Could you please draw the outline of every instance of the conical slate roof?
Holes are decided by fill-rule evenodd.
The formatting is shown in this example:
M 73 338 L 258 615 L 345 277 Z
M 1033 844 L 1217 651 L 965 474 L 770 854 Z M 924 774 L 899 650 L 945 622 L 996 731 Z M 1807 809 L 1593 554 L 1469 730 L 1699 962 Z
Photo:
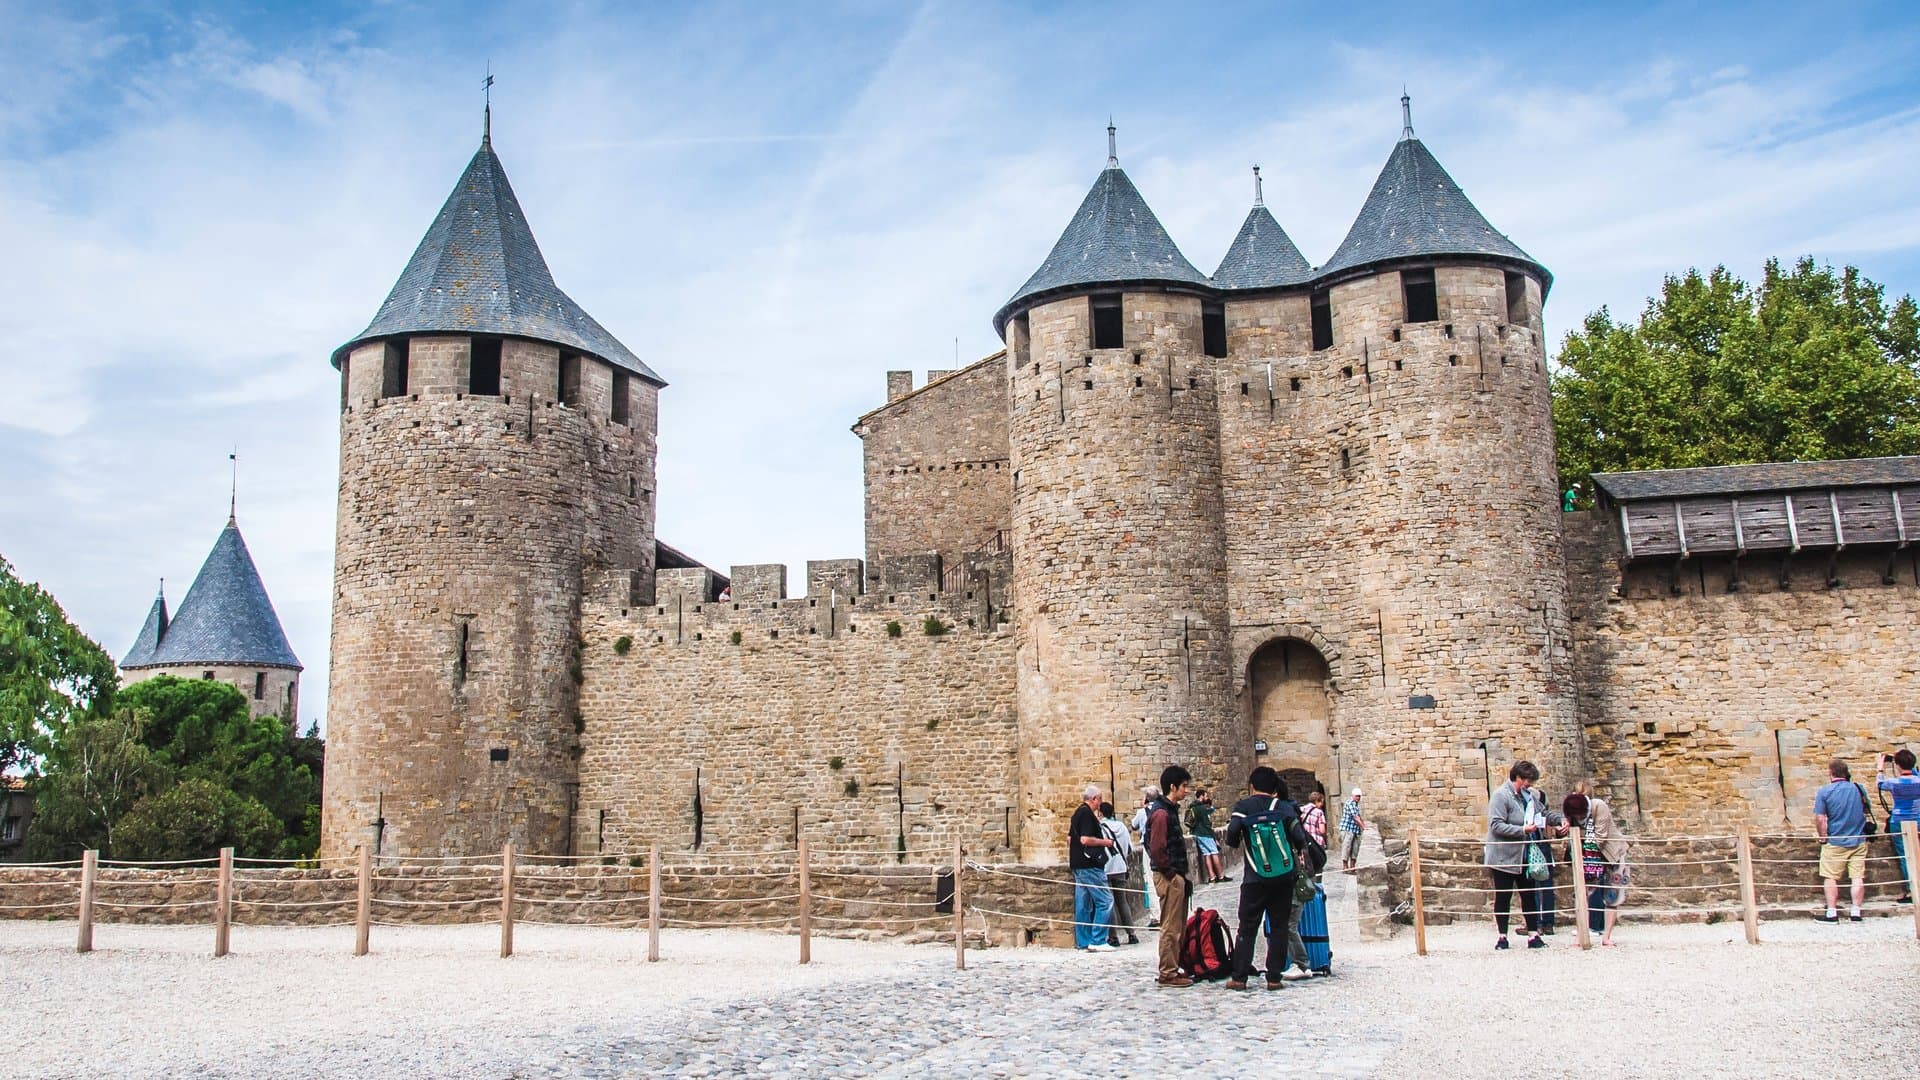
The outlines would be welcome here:
M 1220 289 L 1257 289 L 1296 285 L 1309 281 L 1313 276 L 1312 268 L 1296 246 L 1262 203 L 1253 207 L 1213 276 L 1213 284 Z
M 361 333 L 333 353 L 336 368 L 351 348 L 385 336 L 438 332 L 499 334 L 543 341 L 589 353 L 662 386 L 663 380 L 556 286 L 489 138 L 484 140 L 371 323 Z
M 140 651 L 147 638 L 146 627 L 122 668 L 162 666 L 224 664 L 303 669 L 290 646 L 237 525 L 230 519 L 170 623 L 164 620 L 164 601 L 155 601 L 159 621 L 150 613 L 148 626 L 157 629 L 157 644 L 143 656 Z
M 1491 226 L 1421 141 L 1408 135 L 1397 144 L 1345 239 L 1318 273 L 1323 276 L 1384 261 L 1423 256 L 1452 255 L 1495 256 L 1526 264 L 1540 272 L 1544 284 L 1552 279 L 1544 267 Z
M 150 665 L 169 624 L 169 614 L 162 586 L 133 645 L 120 665 L 123 669 Z
M 1124 171 L 1112 163 L 1101 173 L 1045 261 L 994 317 L 996 330 L 1004 331 L 1006 320 L 1019 308 L 1042 294 L 1094 285 L 1148 282 L 1208 286 L 1208 279 L 1187 261 Z

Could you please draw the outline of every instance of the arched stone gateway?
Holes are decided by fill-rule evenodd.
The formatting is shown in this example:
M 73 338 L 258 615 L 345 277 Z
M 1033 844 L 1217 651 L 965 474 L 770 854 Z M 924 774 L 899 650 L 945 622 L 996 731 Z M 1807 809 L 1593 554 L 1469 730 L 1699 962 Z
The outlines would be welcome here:
M 1249 658 L 1242 698 L 1255 743 L 1256 761 L 1279 771 L 1295 798 L 1302 798 L 1318 784 L 1325 785 L 1331 798 L 1340 781 L 1334 730 L 1334 702 L 1326 657 L 1304 640 L 1281 636 L 1262 645 Z

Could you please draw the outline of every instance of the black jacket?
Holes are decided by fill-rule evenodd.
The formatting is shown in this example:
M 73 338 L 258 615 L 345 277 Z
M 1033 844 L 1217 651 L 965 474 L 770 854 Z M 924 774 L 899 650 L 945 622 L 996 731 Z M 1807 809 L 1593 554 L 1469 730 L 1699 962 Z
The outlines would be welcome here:
M 1188 857 L 1185 837 L 1182 830 L 1180 809 L 1162 796 L 1151 804 L 1148 815 L 1146 843 L 1150 865 L 1155 872 L 1171 875 L 1187 876 L 1188 870 Z
M 1282 816 L 1287 837 L 1294 852 L 1296 866 L 1314 874 L 1324 863 L 1324 851 L 1311 838 L 1301 823 L 1297 806 L 1289 800 L 1281 799 L 1276 804 L 1272 795 L 1254 794 L 1238 801 L 1232 808 L 1224 838 L 1229 847 L 1240 847 L 1246 834 L 1248 820 L 1254 816 L 1268 813 L 1270 807 Z M 1249 862 L 1244 871 L 1243 882 L 1278 880 L 1262 878 L 1256 874 Z

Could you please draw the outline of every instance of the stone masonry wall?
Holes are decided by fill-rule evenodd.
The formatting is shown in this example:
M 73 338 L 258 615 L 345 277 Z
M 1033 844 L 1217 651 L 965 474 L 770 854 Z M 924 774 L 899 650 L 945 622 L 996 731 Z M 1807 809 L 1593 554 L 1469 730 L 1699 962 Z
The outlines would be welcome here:
M 1005 353 L 1001 352 L 940 378 L 863 416 L 852 429 L 863 439 L 867 564 L 870 575 L 878 575 L 884 555 L 939 552 L 948 571 L 964 566 L 966 553 L 1003 547 L 1011 517 L 1011 471 L 1008 460 Z M 868 591 L 878 591 L 878 583 L 869 582 Z
M 1528 280 L 1526 324 L 1509 325 L 1503 272 L 1494 268 L 1442 264 L 1436 271 L 1439 320 L 1408 325 L 1397 271 L 1358 277 L 1332 288 L 1333 346 L 1311 351 L 1306 297 L 1236 300 L 1227 303 L 1229 354 L 1220 374 L 1220 420 L 1236 690 L 1243 710 L 1254 708 L 1246 673 L 1255 653 L 1281 638 L 1307 643 L 1327 659 L 1333 700 L 1330 738 L 1338 782 L 1367 789 L 1373 819 L 1391 834 L 1415 818 L 1469 828 L 1482 819 L 1486 797 L 1484 759 L 1500 772 L 1516 757 L 1530 757 L 1552 776 L 1580 771 L 1548 392 L 1538 317 L 1539 285 Z
M 1130 291 L 1123 296 L 1123 348 L 1092 349 L 1089 299 L 1081 295 L 1038 305 L 1010 323 L 1009 394 L 1014 475 L 1013 590 L 1019 662 L 1023 860 L 1039 864 L 1063 860 L 1067 822 L 1089 781 L 1127 792 L 1156 780 L 1167 762 L 1184 762 L 1203 786 L 1240 785 L 1252 756 L 1245 721 L 1232 707 L 1228 665 L 1227 586 L 1219 473 L 1220 449 L 1214 364 L 1202 354 L 1202 303 L 1196 296 Z
M 1591 513 L 1565 514 L 1582 717 L 1598 776 L 1612 803 L 1648 832 L 1687 833 L 1749 824 L 1757 829 L 1812 830 L 1812 801 L 1833 757 L 1848 759 L 1855 779 L 1872 791 L 1875 754 L 1920 742 L 1920 560 L 1882 548 L 1844 551 L 1833 566 L 1841 585 L 1828 587 L 1828 553 L 1752 556 L 1740 570 L 1738 592 L 1730 559 L 1639 562 L 1621 571 L 1619 539 L 1610 518 Z
M 215 665 L 192 665 L 183 667 L 157 667 L 121 671 L 121 684 L 126 687 L 164 673 L 185 679 L 202 679 L 210 671 L 214 679 L 231 684 L 247 698 L 252 716 L 274 716 L 282 718 L 289 726 L 297 726 L 299 671 L 287 668 Z M 256 680 L 259 675 L 265 675 L 261 696 L 255 697 Z
M 639 850 L 655 840 L 676 849 L 694 845 L 697 777 L 702 850 L 775 850 L 795 847 L 796 828 L 818 844 L 894 851 L 903 836 L 911 858 L 940 857 L 957 835 L 977 857 L 1007 859 L 1019 835 L 1014 817 L 1015 745 L 1013 634 L 986 614 L 982 597 L 937 592 L 893 595 L 736 598 L 731 602 L 626 607 L 597 593 L 583 617 L 582 752 L 575 846 L 580 853 Z M 949 629 L 936 636 L 924 632 L 928 617 Z
M 340 491 L 336 552 L 328 761 L 323 802 L 322 852 L 341 855 L 375 839 L 375 819 L 384 818 L 381 852 L 391 855 L 471 854 L 495 850 L 510 838 L 532 853 L 561 854 L 569 840 L 577 744 L 578 616 L 583 576 L 598 565 L 627 569 L 631 592 L 651 594 L 657 389 L 631 378 L 628 423 L 613 422 L 612 373 L 601 361 L 582 357 L 568 404 L 558 403 L 560 355 L 555 346 L 512 339 L 503 342 L 500 395 L 467 394 L 468 337 L 426 336 L 411 341 L 408 394 L 382 397 L 382 343 L 354 349 L 343 372 Z

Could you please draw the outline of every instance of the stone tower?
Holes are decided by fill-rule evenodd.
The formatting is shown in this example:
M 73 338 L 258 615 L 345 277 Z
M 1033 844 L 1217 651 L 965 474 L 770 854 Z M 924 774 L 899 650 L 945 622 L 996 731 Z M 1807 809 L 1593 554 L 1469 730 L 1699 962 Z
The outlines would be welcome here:
M 1050 255 L 994 318 L 1008 350 L 1017 684 L 1022 858 L 1036 862 L 1059 861 L 1068 818 L 1088 781 L 1129 789 L 1153 779 L 1168 761 L 1186 761 L 1203 782 L 1215 783 L 1239 769 L 1250 745 L 1231 700 L 1228 665 L 1227 584 L 1220 482 L 1217 399 L 1206 325 L 1216 311 L 1207 279 L 1183 257 L 1113 155 L 1110 132 L 1109 160 Z
M 235 520 L 230 517 L 175 614 L 170 615 L 162 586 L 135 641 L 120 664 L 124 685 L 163 674 L 192 679 L 216 679 L 230 683 L 249 699 L 252 716 L 278 715 L 291 727 L 297 725 L 301 663 L 294 654 Z
M 332 355 L 341 376 L 341 448 L 323 852 L 337 856 L 366 843 L 389 855 L 462 855 L 494 851 L 508 839 L 536 854 L 566 852 L 577 784 L 580 607 L 587 578 L 611 579 L 626 602 L 645 603 L 653 590 L 657 375 L 556 286 L 488 137 L 469 164 L 370 325 Z
M 1223 364 L 1221 422 L 1235 641 L 1235 686 L 1255 733 L 1280 767 L 1294 754 L 1327 784 L 1365 787 L 1373 815 L 1388 827 L 1448 817 L 1467 828 L 1513 758 L 1532 757 L 1563 786 L 1581 770 L 1541 307 L 1551 275 L 1490 225 L 1414 133 L 1407 116 L 1404 131 L 1346 238 L 1326 264 L 1312 272 L 1264 208 L 1258 206 L 1215 278 L 1225 300 L 1229 359 Z M 1303 669 L 1320 695 L 1318 730 L 1262 728 L 1298 705 L 1269 707 Z

